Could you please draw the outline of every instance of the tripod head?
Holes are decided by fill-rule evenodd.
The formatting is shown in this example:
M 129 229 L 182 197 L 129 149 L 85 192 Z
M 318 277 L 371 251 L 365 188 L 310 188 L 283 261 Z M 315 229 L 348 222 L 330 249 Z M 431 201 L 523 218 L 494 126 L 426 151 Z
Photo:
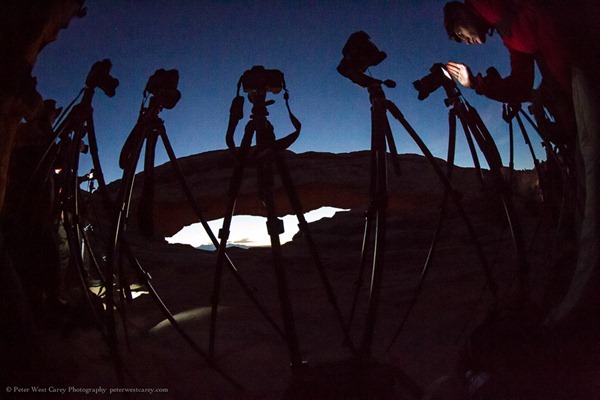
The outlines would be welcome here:
M 266 93 L 270 92 L 277 95 L 283 89 L 285 92 L 284 97 L 287 102 L 288 96 L 287 90 L 285 86 L 284 74 L 280 70 L 271 69 L 267 70 L 262 66 L 253 66 L 250 70 L 246 70 L 238 82 L 238 94 L 240 85 L 244 91 L 248 94 L 248 98 L 254 106 L 253 111 L 263 115 L 267 115 L 266 107 L 275 103 L 273 100 L 266 101 Z
M 373 85 L 379 85 L 383 84 L 391 88 L 395 87 L 395 82 L 391 80 L 382 81 L 369 76 L 364 73 L 369 67 L 377 65 L 387 57 L 386 53 L 379 50 L 375 44 L 370 39 L 369 35 L 363 31 L 359 31 L 352 34 L 347 41 L 342 50 L 343 58 L 338 65 L 337 70 L 341 75 L 349 79 L 356 84 L 364 88 Z
M 119 80 L 110 75 L 110 71 L 112 64 L 108 58 L 103 60 L 95 62 L 92 66 L 86 78 L 85 86 L 71 103 L 64 109 L 60 109 L 59 114 L 55 119 L 51 127 L 55 130 L 61 131 L 60 127 L 65 119 L 72 114 L 83 113 L 91 113 L 91 104 L 95 88 L 99 88 L 109 97 L 115 96 L 115 91 L 119 84 Z M 83 96 L 78 104 L 74 105 L 77 100 L 83 95 Z
M 181 95 L 177 88 L 179 77 L 178 71 L 174 69 L 170 70 L 158 69 L 148 80 L 147 84 L 144 90 L 144 98 L 137 122 L 124 144 L 119 157 L 119 166 L 124 170 L 132 158 L 137 158 L 136 152 L 139 151 L 139 147 L 148 134 L 164 128 L 158 114 L 163 108 L 172 109 L 180 99 Z M 145 106 L 146 102 L 149 97 L 149 104 Z
M 289 104 L 289 95 L 285 83 L 284 75 L 281 71 L 273 69 L 266 69 L 262 66 L 258 65 L 246 70 L 239 80 L 237 86 L 237 95 L 233 100 L 230 109 L 230 115 L 228 127 L 226 135 L 226 145 L 233 151 L 236 147 L 234 140 L 234 135 L 237 124 L 243 117 L 243 113 L 244 97 L 239 94 L 241 88 L 248 94 L 248 98 L 253 105 L 251 119 L 260 118 L 266 118 L 268 114 L 266 107 L 275 103 L 275 100 L 266 100 L 266 94 L 269 92 L 276 94 L 284 90 L 284 97 L 290 120 L 296 131 L 284 137 L 275 141 L 272 147 L 274 152 L 285 149 L 291 145 L 299 136 L 301 128 L 301 124 L 291 111 Z M 272 125 L 267 121 L 267 124 L 272 131 Z

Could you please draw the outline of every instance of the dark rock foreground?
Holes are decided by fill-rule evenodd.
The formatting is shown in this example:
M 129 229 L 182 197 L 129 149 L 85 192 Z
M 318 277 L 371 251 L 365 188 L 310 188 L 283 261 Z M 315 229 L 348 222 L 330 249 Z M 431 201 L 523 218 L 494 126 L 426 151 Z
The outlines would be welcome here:
M 245 389 L 240 390 L 199 356 L 172 326 L 148 293 L 124 304 L 125 318 L 116 320 L 119 344 L 127 386 L 134 388 L 167 388 L 169 393 L 154 393 L 151 398 L 184 399 L 375 398 L 413 398 L 408 379 L 430 398 L 522 398 L 526 399 L 588 398 L 598 387 L 597 351 L 590 336 L 576 341 L 544 336 L 539 322 L 561 293 L 551 285 L 552 267 L 568 254 L 566 244 L 554 241 L 556 221 L 539 197 L 536 173 L 518 170 L 514 177 L 512 199 L 523 231 L 530 265 L 531 293 L 526 301 L 519 296 L 516 257 L 509 229 L 497 191 L 490 187 L 484 189 L 472 168 L 454 168 L 452 182 L 486 257 L 482 261 L 466 223 L 450 200 L 421 290 L 417 290 L 438 222 L 444 187 L 424 156 L 402 155 L 400 177 L 389 167 L 389 209 L 381 291 L 368 367 L 354 368 L 355 356 L 345 344 L 343 332 L 305 240 L 299 234 L 282 248 L 300 354 L 307 364 L 301 373 L 293 374 L 286 342 L 260 312 L 226 265 L 220 287 L 214 357 L 219 369 Z M 366 263 L 361 284 L 357 287 L 365 211 L 369 203 L 369 152 L 342 154 L 286 152 L 285 158 L 305 212 L 327 205 L 351 210 L 310 224 L 325 274 L 346 322 L 357 293 L 356 309 L 349 335 L 356 348 L 361 347 L 371 279 L 371 260 Z M 155 235 L 151 240 L 137 235 L 135 218 L 141 187 L 134 189 L 128 238 L 143 268 L 151 274 L 154 287 L 186 333 L 207 353 L 216 252 L 197 250 L 185 245 L 168 245 L 163 238 L 198 220 L 169 165 L 157 167 L 154 210 Z M 45 379 L 57 386 L 120 388 L 107 347 L 98 330 L 74 326 L 47 327 L 42 334 L 49 374 Z M 206 220 L 223 217 L 233 163 L 228 151 L 215 151 L 178 160 Z M 283 327 L 271 248 L 232 248 L 227 251 L 245 285 L 279 327 Z M 256 193 L 255 168 L 248 166 L 236 206 L 236 214 L 264 215 L 264 209 Z M 491 282 L 498 287 L 498 314 L 490 314 L 492 298 L 483 263 L 491 269 Z M 292 213 L 278 181 L 275 198 L 279 215 Z M 468 372 L 483 378 L 483 386 L 469 390 Z M 97 223 L 107 237 L 111 215 L 102 215 Z M 412 308 L 392 348 L 388 348 L 408 309 Z M 137 283 L 134 273 L 126 268 L 131 283 Z M 110 185 L 113 198 L 119 181 Z M 446 163 L 437 161 L 444 171 Z

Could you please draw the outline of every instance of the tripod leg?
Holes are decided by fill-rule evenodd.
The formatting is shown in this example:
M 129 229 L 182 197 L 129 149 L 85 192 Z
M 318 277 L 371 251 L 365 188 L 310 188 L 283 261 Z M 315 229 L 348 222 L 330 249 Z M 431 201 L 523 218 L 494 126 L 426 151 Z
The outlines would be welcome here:
M 344 336 L 344 343 L 353 350 L 353 345 L 350 337 L 336 298 L 333 289 L 325 271 L 325 268 L 318 253 L 316 245 L 314 241 L 308 224 L 304 216 L 304 212 L 299 200 L 299 198 L 284 160 L 280 154 L 275 157 L 275 162 L 282 180 L 283 185 L 291 205 L 297 217 L 299 224 L 299 228 L 306 240 L 310 251 L 326 291 L 328 299 L 334 310 L 336 317 L 342 328 Z
M 136 125 L 129 142 L 128 152 L 125 158 L 126 164 L 124 169 L 122 182 L 117 199 L 121 205 L 117 216 L 111 250 L 108 259 L 107 286 L 107 320 L 112 321 L 109 325 L 109 345 L 116 364 L 120 382 L 122 379 L 122 362 L 120 358 L 114 321 L 114 314 L 112 310 L 114 302 L 114 293 L 112 287 L 114 276 L 115 265 L 119 264 L 120 279 L 123 292 L 119 295 L 122 302 L 126 299 L 131 301 L 131 293 L 129 285 L 123 285 L 125 278 L 122 258 L 126 256 L 130 265 L 134 268 L 140 278 L 161 310 L 175 329 L 201 357 L 207 359 L 212 369 L 218 373 L 239 390 L 244 390 L 242 386 L 230 377 L 212 361 L 183 329 L 171 313 L 154 288 L 150 281 L 151 277 L 142 267 L 124 237 L 135 176 L 135 172 L 143 144 L 146 139 L 145 169 L 152 172 L 154 161 L 154 154 L 158 137 L 165 130 L 160 119 L 160 123 L 149 126 L 142 124 Z M 170 157 L 175 158 L 172 148 L 166 138 L 166 134 L 162 134 L 163 139 Z M 125 307 L 122 303 L 123 308 L 120 314 L 124 317 Z M 146 193 L 152 194 L 153 190 Z M 122 324 L 126 327 L 125 320 Z M 153 189 L 151 184 L 149 189 Z
M 556 249 L 556 243 L 558 242 L 560 233 L 563 227 L 563 219 L 569 196 L 570 193 L 574 193 L 574 183 L 570 177 L 568 171 L 568 160 L 561 160 L 558 156 L 552 143 L 546 138 L 542 134 L 538 125 L 534 122 L 530 116 L 521 109 L 520 113 L 528 122 L 533 128 L 541 139 L 542 143 L 546 150 L 546 161 L 549 166 L 553 166 L 559 168 L 561 175 L 561 198 L 556 226 L 554 238 L 555 245 L 551 247 Z M 574 202 L 576 210 L 581 211 L 583 208 L 576 199 L 572 199 Z M 547 198 L 547 194 L 543 192 L 545 200 Z M 551 253 L 548 255 L 550 260 L 552 256 Z M 544 200 L 544 204 L 548 204 L 548 202 Z M 560 149 L 560 145 L 555 148 Z M 560 150 L 563 154 L 565 150 Z
M 102 323 L 96 309 L 92 295 L 89 290 L 88 275 L 82 256 L 82 252 L 80 232 L 80 214 L 79 210 L 80 204 L 79 195 L 78 170 L 80 158 L 79 144 L 85 133 L 85 124 L 83 118 L 76 118 L 73 127 L 73 135 L 70 147 L 70 152 L 67 169 L 67 183 L 65 188 L 66 196 L 64 203 L 63 215 L 71 259 L 76 269 L 78 279 L 81 286 L 82 296 L 88 304 L 90 311 L 94 317 L 96 325 L 100 331 L 102 328 Z
M 152 298 L 169 321 L 174 328 L 191 347 L 194 351 L 204 359 L 208 361 L 208 355 L 204 352 L 181 326 L 158 294 L 151 282 L 151 277 L 149 273 L 144 270 L 127 243 L 123 243 L 123 249 L 129 259 L 129 263 L 133 266 L 140 279 L 148 290 Z M 218 373 L 235 387 L 240 390 L 244 389 L 239 383 L 235 381 L 213 362 L 212 362 L 211 368 Z
M 459 117 L 464 131 L 465 135 L 472 157 L 474 163 L 474 167 L 478 178 L 481 184 L 482 188 L 485 188 L 485 183 L 483 178 L 483 174 L 475 146 L 473 140 L 473 136 L 469 128 L 463 119 Z
M 510 173 L 509 180 L 510 184 L 512 185 L 514 181 L 514 136 L 512 120 L 513 119 L 509 120 L 509 147 L 510 145 L 509 154 L 509 175 Z
M 161 129 L 160 134 L 161 138 L 175 174 L 179 180 L 184 193 L 211 240 L 215 247 L 218 247 L 218 242 L 202 214 L 199 204 L 196 202 L 178 162 L 172 146 L 164 129 Z
M 292 369 L 296 373 L 302 366 L 302 362 L 290 298 L 287 278 L 284 266 L 279 234 L 283 233 L 283 221 L 278 218 L 275 207 L 273 189 L 273 171 L 269 161 L 258 165 L 258 171 L 259 189 L 267 211 L 267 228 L 271 243 L 271 248 L 279 298 L 288 348 Z
M 426 277 L 432 262 L 443 222 L 446 216 L 448 201 L 450 194 L 449 188 L 445 186 L 443 197 L 440 206 L 440 214 L 435 231 L 425 263 L 422 269 L 421 275 L 414 294 L 397 330 L 388 346 L 387 351 L 390 351 L 393 345 L 398 338 L 422 291 Z M 456 144 L 456 115 L 451 108 L 449 115 L 449 139 L 447 161 L 447 178 L 450 182 L 453 169 Z
M 107 341 L 112 359 L 115 364 L 117 376 L 119 383 L 124 384 L 123 365 L 119 350 L 116 329 L 116 325 L 114 311 L 115 304 L 113 287 L 115 275 L 115 270 L 121 249 L 121 243 L 123 234 L 125 230 L 135 175 L 135 172 L 142 148 L 145 140 L 146 134 L 144 127 L 138 122 L 130 137 L 130 145 L 123 171 L 123 176 L 116 201 L 120 208 L 117 211 L 115 222 L 107 256 L 106 287 L 106 294 L 105 298 L 106 306 L 107 336 Z
M 84 248 L 87 249 L 88 258 L 90 259 L 90 262 L 94 267 L 95 272 L 97 273 L 102 285 L 106 285 L 104 274 L 100 268 L 100 264 L 92 245 L 90 238 L 88 234 L 88 227 L 81 227 L 81 234 L 83 241 Z
M 392 134 L 387 117 L 386 101 L 375 99 L 372 103 L 372 151 L 374 150 L 374 168 L 371 175 L 376 177 L 372 182 L 372 189 L 375 212 L 375 231 L 371 285 L 366 319 L 359 354 L 360 359 L 366 363 L 370 357 L 371 348 L 377 317 L 383 272 L 386 241 L 387 207 L 388 198 L 387 193 L 387 155 L 386 138 Z
M 553 147 L 552 143 L 541 134 L 539 126 L 534 122 L 530 116 L 521 109 L 519 112 L 528 122 L 534 129 L 538 135 L 541 139 L 544 146 L 548 149 L 552 149 Z M 561 166 L 561 169 L 565 170 L 565 165 L 566 161 L 561 162 L 561 161 L 557 155 L 554 151 L 549 151 L 552 158 L 557 164 Z M 563 154 L 564 153 L 567 152 L 561 148 L 561 146 L 557 146 Z
M 375 142 L 372 135 L 371 141 L 370 164 L 370 186 L 369 190 L 370 196 L 370 203 L 365 213 L 365 218 L 363 238 L 358 274 L 355 283 L 355 292 L 349 318 L 348 326 L 350 327 L 352 324 L 360 291 L 363 285 L 364 277 L 364 271 L 370 252 L 370 242 L 373 221 L 376 211 L 374 201 L 376 194 L 377 168 Z
M 81 248 L 77 223 L 75 218 L 72 213 L 67 211 L 65 214 L 65 225 L 70 253 L 70 258 L 76 269 L 76 274 L 82 291 L 82 295 L 89 307 L 90 311 L 94 317 L 95 323 L 97 328 L 102 331 L 103 324 L 95 306 L 88 285 L 88 274 L 85 268 L 84 262 L 81 256 Z
M 370 357 L 370 353 L 375 327 L 377 316 L 384 263 L 387 215 L 387 195 L 382 193 L 377 202 L 377 210 L 375 214 L 375 231 L 372 274 L 371 281 L 371 288 L 367 316 L 360 349 L 360 357 L 365 363 Z
M 373 221 L 376 211 L 374 200 L 376 196 L 377 169 L 376 150 L 376 142 L 372 133 L 371 138 L 370 165 L 370 179 L 369 194 L 370 202 L 365 213 L 364 229 L 360 260 L 357 278 L 355 282 L 355 291 L 347 326 L 351 328 L 354 317 L 359 295 L 363 285 L 364 279 L 364 270 L 367 263 L 367 259 L 370 253 L 370 242 Z
M 497 286 L 493 279 L 491 271 L 476 232 L 462 205 L 460 196 L 454 189 L 448 178 L 441 169 L 430 151 L 411 125 L 407 121 L 397 107 L 393 106 L 390 110 L 393 116 L 400 122 L 416 144 L 421 150 L 424 156 L 428 159 L 434 170 L 450 195 L 459 213 L 469 232 L 471 239 L 475 245 L 485 273 L 487 282 L 492 295 L 494 304 L 497 304 Z M 461 115 L 457 114 L 458 118 Z
M 219 241 L 208 224 L 202 213 L 201 208 L 195 199 L 180 167 L 173 149 L 165 130 L 161 129 L 160 135 L 174 171 L 180 182 L 183 191 L 208 236 L 215 248 L 219 249 Z M 242 278 L 232 261 L 225 253 L 224 256 L 224 261 L 242 289 L 259 311 L 283 338 L 285 335 L 264 307 L 257 299 L 252 290 Z
M 215 339 L 220 287 L 221 285 L 223 264 L 227 258 L 226 253 L 226 247 L 236 203 L 237 196 L 241 187 L 246 158 L 250 148 L 254 131 L 253 124 L 249 123 L 246 127 L 244 136 L 241 143 L 229 188 L 228 195 L 229 198 L 225 213 L 223 225 L 219 233 L 220 242 L 217 249 L 217 258 L 213 286 L 213 290 L 211 296 L 211 320 L 209 338 L 209 360 L 212 361 L 214 356 Z
M 428 269 L 434 254 L 442 223 L 446 216 L 448 200 L 451 193 L 450 189 L 447 185 L 444 189 L 444 193 L 440 209 L 440 215 L 432 243 L 429 250 L 425 265 L 423 269 L 422 276 L 416 293 L 419 293 L 425 278 Z M 451 182 L 452 175 L 454 164 L 456 144 L 456 114 L 451 110 L 450 115 L 451 119 L 449 125 L 450 129 L 447 162 L 447 178 L 448 182 Z
M 364 280 L 364 270 L 369 252 L 370 237 L 371 237 L 372 222 L 375 212 L 373 205 L 370 204 L 365 212 L 365 218 L 363 238 L 359 268 L 357 278 L 355 281 L 355 291 L 349 318 L 347 325 L 348 327 L 352 327 L 353 320 L 360 291 L 362 288 Z
M 128 351 L 130 349 L 130 345 L 129 334 L 126 315 L 127 309 L 125 302 L 132 302 L 132 297 L 129 283 L 125 276 L 124 262 L 123 261 L 124 255 L 122 251 L 119 254 L 119 261 L 118 266 L 119 280 L 118 278 L 119 285 L 117 292 L 120 304 L 120 308 L 116 308 L 119 312 L 121 318 L 121 322 L 123 330 L 123 334 Z M 121 247 L 123 247 L 126 243 L 125 239 L 121 239 Z
M 456 147 L 456 121 L 457 117 L 453 108 L 449 112 L 449 140 L 447 160 L 447 174 L 448 180 L 451 180 L 451 175 L 454 167 L 454 163 Z
M 463 115 L 468 126 L 472 126 L 474 135 L 487 161 L 497 188 L 498 188 L 512 236 L 517 258 L 519 269 L 520 290 L 519 297 L 524 298 L 529 296 L 530 289 L 529 278 L 529 264 L 527 260 L 526 255 L 521 227 L 516 215 L 510 194 L 510 189 L 506 185 L 501 174 L 502 161 L 497 148 L 492 138 L 479 115 L 474 108 L 470 108 Z
M 155 153 L 158 136 L 157 132 L 153 129 L 149 129 L 146 143 L 144 163 L 144 175 L 142 192 L 138 207 L 137 218 L 138 226 L 142 235 L 151 238 L 154 234 L 154 218 L 153 214 L 154 206 L 154 169 Z
M 539 186 L 542 193 L 542 197 L 547 200 L 547 193 L 545 193 L 546 186 L 543 183 L 544 176 L 541 170 L 540 163 L 537 158 L 530 139 L 519 113 L 515 115 L 524 140 L 529 149 L 534 165 L 535 170 L 538 177 Z M 531 245 L 537 236 L 542 223 L 544 213 L 542 212 L 539 216 L 530 244 L 529 248 L 531 248 Z M 544 209 L 546 209 L 549 203 L 544 202 Z M 511 178 L 510 182 L 512 186 L 512 168 L 511 171 Z M 510 127 L 512 133 L 512 120 Z M 524 113 L 520 108 L 519 112 Z
M 469 234 L 475 246 L 483 268 L 490 291 L 492 295 L 494 308 L 497 303 L 497 286 L 494 281 L 484 253 L 474 228 L 469 219 L 461 203 L 460 197 L 453 188 L 449 180 L 452 165 L 448 165 L 448 172 L 446 176 L 441 169 L 433 156 L 425 144 L 405 118 L 397 107 L 394 104 L 390 109 L 392 114 L 402 125 L 421 150 L 423 154 L 429 161 L 445 188 L 444 199 L 447 195 L 451 197 L 457 209 L 469 232 Z M 453 162 L 456 131 L 456 118 L 458 115 L 451 110 L 450 114 L 450 136 L 449 155 L 448 160 Z M 403 326 L 404 320 L 394 335 L 388 347 L 388 351 L 392 347 L 399 335 Z M 444 208 L 441 213 L 445 213 Z M 441 222 L 442 214 L 439 218 Z M 434 236 L 434 241 L 437 240 Z
M 537 158 L 530 139 L 522 120 L 519 115 L 520 114 L 516 114 L 516 116 L 517 122 L 519 126 L 523 136 L 523 138 L 530 152 L 534 166 L 538 175 L 538 179 L 540 176 L 540 168 L 539 161 Z
M 107 191 L 104 177 L 99 158 L 97 140 L 93 120 L 92 112 L 90 109 L 90 114 L 87 120 L 88 132 L 88 137 L 90 152 L 92 158 L 94 169 L 95 178 L 97 179 L 98 183 L 98 190 L 102 197 L 105 208 L 110 208 L 111 202 Z

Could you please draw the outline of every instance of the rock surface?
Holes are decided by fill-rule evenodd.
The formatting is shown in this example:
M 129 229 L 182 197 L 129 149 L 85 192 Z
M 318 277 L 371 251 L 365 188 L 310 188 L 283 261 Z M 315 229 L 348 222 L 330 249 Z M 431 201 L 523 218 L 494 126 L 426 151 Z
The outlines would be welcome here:
M 369 202 L 370 162 L 370 152 L 366 151 L 340 154 L 310 152 L 299 154 L 286 151 L 284 161 L 305 212 L 324 206 L 331 206 L 346 209 L 365 210 Z M 196 201 L 201 206 L 203 217 L 209 221 L 223 216 L 228 199 L 227 195 L 233 172 L 234 162 L 231 152 L 221 150 L 180 158 L 177 162 Z M 388 175 L 389 208 L 391 213 L 408 212 L 438 206 L 444 186 L 428 160 L 422 156 L 403 154 L 400 158 L 400 175 L 395 174 L 390 163 Z M 154 215 L 157 236 L 171 236 L 185 226 L 198 221 L 194 212 L 170 163 L 154 168 L 156 189 L 154 193 Z M 249 160 L 237 198 L 235 213 L 239 215 L 265 215 L 265 209 L 257 193 L 255 161 Z M 474 170 L 457 167 L 453 169 L 453 187 L 464 196 L 466 202 L 475 201 L 482 188 Z M 516 195 L 533 200 L 537 193 L 537 176 L 531 171 L 520 171 L 513 188 Z M 275 201 L 278 213 L 284 215 L 293 213 L 281 184 L 279 175 L 275 173 Z M 132 197 L 132 215 L 136 215 L 136 208 L 143 189 L 143 172 L 136 180 Z M 121 180 L 108 186 L 114 197 Z M 435 160 L 445 173 L 445 161 Z
M 548 306 L 549 268 L 562 253 L 560 245 L 552 249 L 555 222 L 538 198 L 536 173 L 529 171 L 516 172 L 512 196 L 527 246 L 532 292 L 526 301 L 518 296 L 516 257 L 501 203 L 494 188 L 483 189 L 473 169 L 454 168 L 452 181 L 480 243 L 494 283 L 499 287 L 497 314 L 491 313 L 492 297 L 481 257 L 455 204 L 449 202 L 427 274 L 423 270 L 438 223 L 443 187 L 426 158 L 414 155 L 401 155 L 401 175 L 389 174 L 389 205 L 381 289 L 371 346 L 362 347 L 371 286 L 371 258 L 359 269 L 366 208 L 369 202 L 369 153 L 332 154 L 316 153 L 296 154 L 288 152 L 284 156 L 305 211 L 327 205 L 351 210 L 310 224 L 325 279 L 301 234 L 281 248 L 301 358 L 309 363 L 297 373 L 292 373 L 287 343 L 253 302 L 257 300 L 282 331 L 283 324 L 271 248 L 231 249 L 227 252 L 238 272 L 224 265 L 218 301 L 214 359 L 223 374 L 210 367 L 178 333 L 148 293 L 121 305 L 127 312 L 117 323 L 120 351 L 126 373 L 124 384 L 117 381 L 106 346 L 96 330 L 71 329 L 66 337 L 49 328 L 44 337 L 52 372 L 49 380 L 55 385 L 90 387 L 166 388 L 168 393 L 154 393 L 152 398 L 177 399 L 277 399 L 374 398 L 417 398 L 413 385 L 430 398 L 580 398 L 594 392 L 599 378 L 580 374 L 596 365 L 597 351 L 582 351 L 581 342 L 550 343 L 541 339 L 538 322 Z M 156 169 L 155 238 L 141 238 L 133 227 L 126 235 L 142 267 L 152 275 L 153 286 L 185 332 L 208 353 L 216 253 L 166 243 L 162 238 L 197 220 L 168 164 Z M 218 151 L 184 158 L 178 161 L 206 220 L 222 217 L 233 164 L 227 151 Z M 245 174 L 236 209 L 238 214 L 263 215 L 264 211 L 256 193 L 254 168 L 250 167 Z M 343 330 L 325 286 L 329 284 L 346 323 L 356 302 L 356 307 L 348 335 L 356 348 L 367 354 L 369 362 L 357 367 L 355 355 L 344 342 Z M 291 213 L 278 183 L 276 203 L 279 214 Z M 484 384 L 479 387 L 464 377 L 470 369 Z M 132 283 L 141 283 L 130 266 L 123 270 Z M 132 204 L 133 211 L 139 201 L 140 188 L 135 187 Z M 394 344 L 389 346 L 410 309 Z M 111 184 L 112 197 L 119 184 Z M 125 326 L 130 348 L 125 345 Z M 437 161 L 445 171 L 444 161 Z

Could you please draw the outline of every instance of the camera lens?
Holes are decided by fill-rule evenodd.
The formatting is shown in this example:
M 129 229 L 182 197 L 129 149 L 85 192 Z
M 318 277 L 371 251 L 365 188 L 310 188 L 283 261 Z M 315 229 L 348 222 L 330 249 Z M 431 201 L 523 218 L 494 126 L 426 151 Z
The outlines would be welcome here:
M 413 85 L 418 92 L 418 99 L 422 101 L 441 86 L 448 88 L 450 85 L 455 86 L 454 82 L 443 64 L 437 63 L 430 68 L 430 73 L 421 79 L 413 82 Z

